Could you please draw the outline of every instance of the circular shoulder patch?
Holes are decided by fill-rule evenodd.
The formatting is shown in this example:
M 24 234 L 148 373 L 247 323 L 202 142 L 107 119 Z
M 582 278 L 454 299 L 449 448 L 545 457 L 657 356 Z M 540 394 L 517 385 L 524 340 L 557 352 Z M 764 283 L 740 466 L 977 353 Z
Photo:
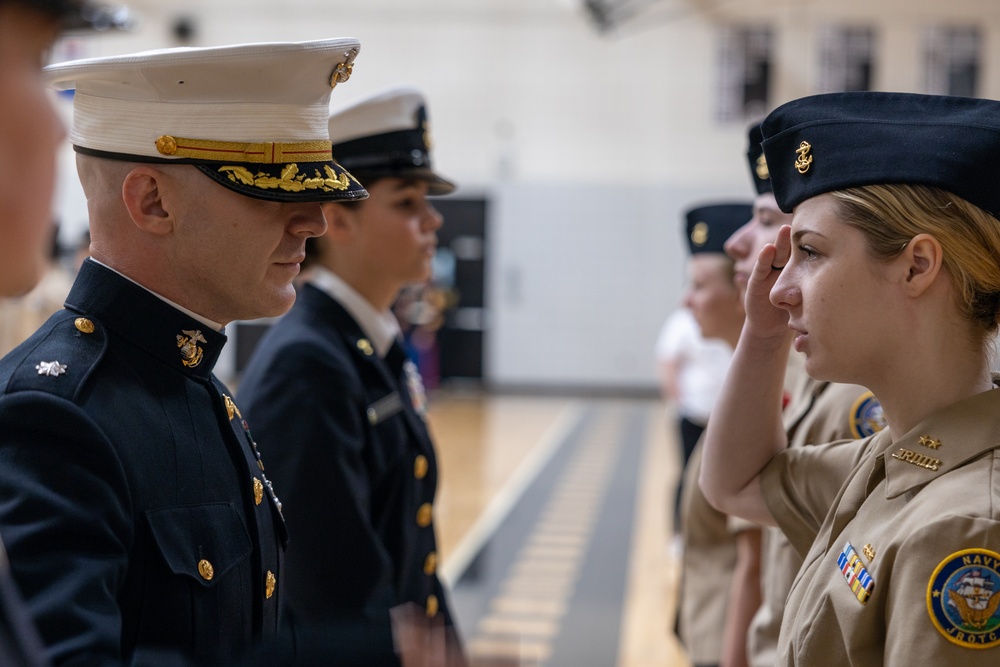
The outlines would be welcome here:
M 881 431 L 886 425 L 882 407 L 871 391 L 866 391 L 856 400 L 852 407 L 850 417 L 850 426 L 852 434 L 858 439 L 867 437 Z
M 956 552 L 944 559 L 933 572 L 928 584 L 926 602 L 931 621 L 940 633 L 951 642 L 966 648 L 989 648 L 1000 644 L 1000 614 L 998 610 L 1000 604 L 1000 555 L 992 551 L 977 548 Z

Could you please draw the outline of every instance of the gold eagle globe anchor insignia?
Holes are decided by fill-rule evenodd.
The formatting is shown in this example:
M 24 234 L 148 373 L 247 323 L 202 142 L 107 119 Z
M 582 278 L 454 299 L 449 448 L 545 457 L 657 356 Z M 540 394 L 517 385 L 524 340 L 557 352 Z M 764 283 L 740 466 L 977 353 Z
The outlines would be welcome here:
M 182 362 L 185 367 L 192 368 L 197 367 L 201 362 L 203 358 L 203 350 L 197 343 L 207 343 L 200 330 L 182 330 L 182 335 L 176 335 L 177 345 L 180 350 L 182 358 Z

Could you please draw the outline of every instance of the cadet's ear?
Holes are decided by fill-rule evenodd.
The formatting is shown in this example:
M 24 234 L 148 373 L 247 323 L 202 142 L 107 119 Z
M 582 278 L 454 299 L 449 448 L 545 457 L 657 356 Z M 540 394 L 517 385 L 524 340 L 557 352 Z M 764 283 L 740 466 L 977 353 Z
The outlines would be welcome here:
M 348 206 L 330 202 L 323 205 L 323 210 L 327 223 L 327 232 L 320 238 L 336 244 L 349 243 L 353 238 L 357 224 L 354 205 Z
M 918 296 L 931 286 L 940 273 L 943 265 L 943 250 L 937 239 L 928 234 L 918 234 L 912 238 L 903 251 L 900 258 L 906 271 L 905 283 L 906 291 L 912 296 Z
M 173 218 L 163 205 L 163 182 L 166 175 L 161 171 L 149 166 L 141 165 L 132 169 L 125 177 L 122 187 L 122 195 L 125 206 L 134 224 L 143 231 L 158 235 L 167 234 L 172 228 Z

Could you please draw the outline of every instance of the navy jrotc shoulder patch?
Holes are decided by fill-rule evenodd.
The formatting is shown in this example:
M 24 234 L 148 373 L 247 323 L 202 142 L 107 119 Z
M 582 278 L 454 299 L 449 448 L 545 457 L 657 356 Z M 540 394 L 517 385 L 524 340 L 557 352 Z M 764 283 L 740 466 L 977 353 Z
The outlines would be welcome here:
M 973 548 L 951 554 L 938 565 L 929 579 L 926 597 L 928 612 L 935 627 L 949 641 L 963 647 L 981 649 L 1000 645 L 1000 571 L 1000 554 L 985 549 Z
M 850 417 L 850 426 L 853 436 L 857 439 L 865 438 L 878 432 L 885 428 L 886 423 L 881 404 L 871 391 L 866 391 L 856 400 L 852 407 Z

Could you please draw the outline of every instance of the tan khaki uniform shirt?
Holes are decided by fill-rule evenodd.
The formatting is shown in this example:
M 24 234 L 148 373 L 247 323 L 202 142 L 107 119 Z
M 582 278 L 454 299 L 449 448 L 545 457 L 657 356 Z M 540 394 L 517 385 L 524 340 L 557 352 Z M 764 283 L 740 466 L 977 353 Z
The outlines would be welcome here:
M 698 480 L 701 466 L 703 443 L 702 438 L 696 446 L 686 468 L 681 507 L 681 517 L 684 551 L 681 576 L 679 584 L 678 628 L 680 639 L 694 665 L 718 664 L 721 658 L 726 616 L 733 573 L 736 562 L 736 535 L 743 530 L 759 527 L 755 524 L 723 514 L 710 505 L 702 493 Z
M 857 385 L 828 383 L 811 378 L 802 370 L 784 419 L 790 447 L 801 447 L 872 434 L 885 426 L 880 407 L 869 390 Z M 762 538 L 761 577 L 762 605 L 752 620 L 748 633 L 748 660 L 751 667 L 773 667 L 775 663 L 778 638 L 786 598 L 805 555 L 798 553 L 779 528 L 765 527 Z
M 795 547 L 808 553 L 787 599 L 776 665 L 828 666 L 1000 665 L 1000 497 L 1000 391 L 994 390 L 966 399 L 933 414 L 893 443 L 886 430 L 855 446 L 821 446 L 789 449 L 776 456 L 762 472 L 762 486 L 770 511 Z

